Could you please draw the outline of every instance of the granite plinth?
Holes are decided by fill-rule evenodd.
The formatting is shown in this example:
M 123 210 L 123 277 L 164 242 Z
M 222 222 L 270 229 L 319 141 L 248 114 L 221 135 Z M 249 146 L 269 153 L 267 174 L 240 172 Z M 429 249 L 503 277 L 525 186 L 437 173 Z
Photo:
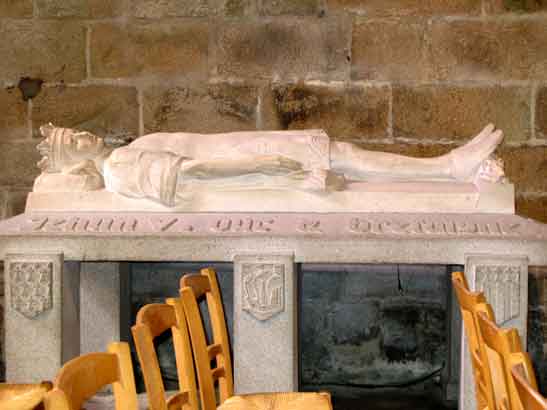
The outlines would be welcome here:
M 547 266 L 547 225 L 513 215 L 499 214 L 409 213 L 253 213 L 206 213 L 64 212 L 29 212 L 0 222 L 0 259 L 5 259 L 7 255 L 16 253 L 29 258 L 36 253 L 62 254 L 66 261 L 96 262 L 137 261 L 234 261 L 237 255 L 254 255 L 258 261 L 277 255 L 294 255 L 294 263 L 376 263 L 469 264 L 469 257 L 475 255 L 485 258 L 484 266 L 511 257 L 526 261 L 522 266 L 532 265 Z M 276 378 L 270 373 L 278 371 L 270 365 L 262 376 L 254 374 L 253 390 L 268 389 L 267 381 Z M 16 352 L 7 351 L 8 368 L 19 355 L 32 355 L 32 346 L 21 345 Z M 258 309 L 259 316 L 273 313 L 275 319 L 278 298 L 273 298 L 269 307 Z M 519 281 L 519 301 L 525 300 L 527 293 L 526 283 Z M 495 276 L 483 272 L 481 285 L 486 289 Z M 7 332 L 8 345 L 17 346 L 16 334 Z M 256 341 L 256 333 L 238 335 L 244 346 L 246 337 Z M 526 317 L 526 308 L 519 308 L 518 319 Z M 234 368 L 236 374 L 247 371 L 245 365 Z M 461 403 L 469 402 L 468 392 L 464 392 Z M 287 377 L 282 369 L 274 376 Z M 288 326 L 296 326 L 296 320 L 286 322 Z M 63 324 L 55 321 L 55 327 L 60 328 Z M 242 313 L 249 314 L 242 305 Z

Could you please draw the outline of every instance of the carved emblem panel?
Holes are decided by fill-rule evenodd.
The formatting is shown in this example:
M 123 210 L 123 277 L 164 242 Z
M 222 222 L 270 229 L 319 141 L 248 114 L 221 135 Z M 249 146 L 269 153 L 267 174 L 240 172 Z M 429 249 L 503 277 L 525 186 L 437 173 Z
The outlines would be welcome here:
M 520 287 L 521 279 L 521 266 L 515 265 L 502 265 L 478 264 L 475 269 L 476 275 L 476 290 L 484 292 L 487 299 L 492 306 L 498 323 L 502 324 L 519 317 L 520 313 L 521 297 L 521 291 Z
M 53 262 L 32 262 L 11 262 L 9 266 L 10 299 L 11 307 L 18 312 L 30 319 L 34 319 L 44 312 L 52 308 L 52 286 Z
M 242 308 L 253 316 L 259 320 L 264 321 L 285 310 L 285 265 L 273 263 L 246 263 L 242 265 L 242 274 L 241 278 L 242 288 Z

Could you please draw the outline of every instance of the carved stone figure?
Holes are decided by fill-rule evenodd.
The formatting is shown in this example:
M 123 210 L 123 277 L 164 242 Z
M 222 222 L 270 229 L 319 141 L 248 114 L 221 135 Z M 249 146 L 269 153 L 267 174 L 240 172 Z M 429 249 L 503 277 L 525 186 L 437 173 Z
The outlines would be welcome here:
M 216 134 L 170 133 L 155 133 L 143 136 L 123 147 L 88 132 L 56 127 L 50 124 L 40 127 L 45 139 L 37 146 L 43 157 L 39 163 L 42 173 L 35 182 L 34 192 L 80 192 L 104 189 L 131 198 L 145 198 L 172 207 L 191 198 L 193 194 L 204 190 L 217 192 L 240 191 L 281 190 L 326 193 L 346 190 L 354 182 L 475 182 L 480 179 L 495 183 L 503 180 L 503 168 L 490 156 L 502 139 L 502 132 L 490 124 L 468 143 L 442 156 L 431 158 L 416 158 L 381 152 L 366 151 L 351 143 L 331 141 L 324 130 L 283 131 L 257 131 Z

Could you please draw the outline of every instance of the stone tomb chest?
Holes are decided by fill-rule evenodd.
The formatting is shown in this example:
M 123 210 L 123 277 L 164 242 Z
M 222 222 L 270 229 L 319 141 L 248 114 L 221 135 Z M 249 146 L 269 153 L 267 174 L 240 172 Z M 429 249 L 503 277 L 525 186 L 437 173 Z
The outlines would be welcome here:
M 12 382 L 51 379 L 63 362 L 80 353 L 101 350 L 128 329 L 120 329 L 120 317 L 129 313 L 120 308 L 120 292 L 126 261 L 234 262 L 234 366 L 236 390 L 241 393 L 298 389 L 297 263 L 390 263 L 463 265 L 472 288 L 485 291 L 502 325 L 517 327 L 526 340 L 528 265 L 547 266 L 547 226 L 514 215 L 513 186 L 505 181 L 499 163 L 487 158 L 501 140 L 501 133 L 489 125 L 473 141 L 439 158 L 421 159 L 366 152 L 354 146 L 332 142 L 321 130 L 220 134 L 204 138 L 181 133 L 144 136 L 121 148 L 107 148 L 104 140 L 89 133 L 47 126 L 42 129 L 45 139 L 39 146 L 44 157 L 40 164 L 43 169 L 28 200 L 25 214 L 0 222 L 0 259 L 5 261 L 5 315 L 7 380 Z M 466 410 L 474 408 L 469 360 L 462 361 L 460 404 Z M 209 141 L 216 141 L 200 150 L 191 141 Z M 214 146 L 217 152 L 213 158 L 206 157 Z

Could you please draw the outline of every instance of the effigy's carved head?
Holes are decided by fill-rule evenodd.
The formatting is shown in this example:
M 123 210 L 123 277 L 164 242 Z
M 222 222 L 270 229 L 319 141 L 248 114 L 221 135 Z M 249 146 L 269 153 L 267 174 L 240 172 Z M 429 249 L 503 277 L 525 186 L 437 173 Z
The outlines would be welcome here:
M 37 147 L 42 156 L 38 165 L 43 172 L 60 172 L 64 167 L 77 164 L 86 160 L 92 160 L 104 154 L 108 149 L 103 138 L 97 136 L 86 131 L 79 131 L 74 129 L 57 127 L 51 124 L 40 127 L 41 134 L 45 138 Z

